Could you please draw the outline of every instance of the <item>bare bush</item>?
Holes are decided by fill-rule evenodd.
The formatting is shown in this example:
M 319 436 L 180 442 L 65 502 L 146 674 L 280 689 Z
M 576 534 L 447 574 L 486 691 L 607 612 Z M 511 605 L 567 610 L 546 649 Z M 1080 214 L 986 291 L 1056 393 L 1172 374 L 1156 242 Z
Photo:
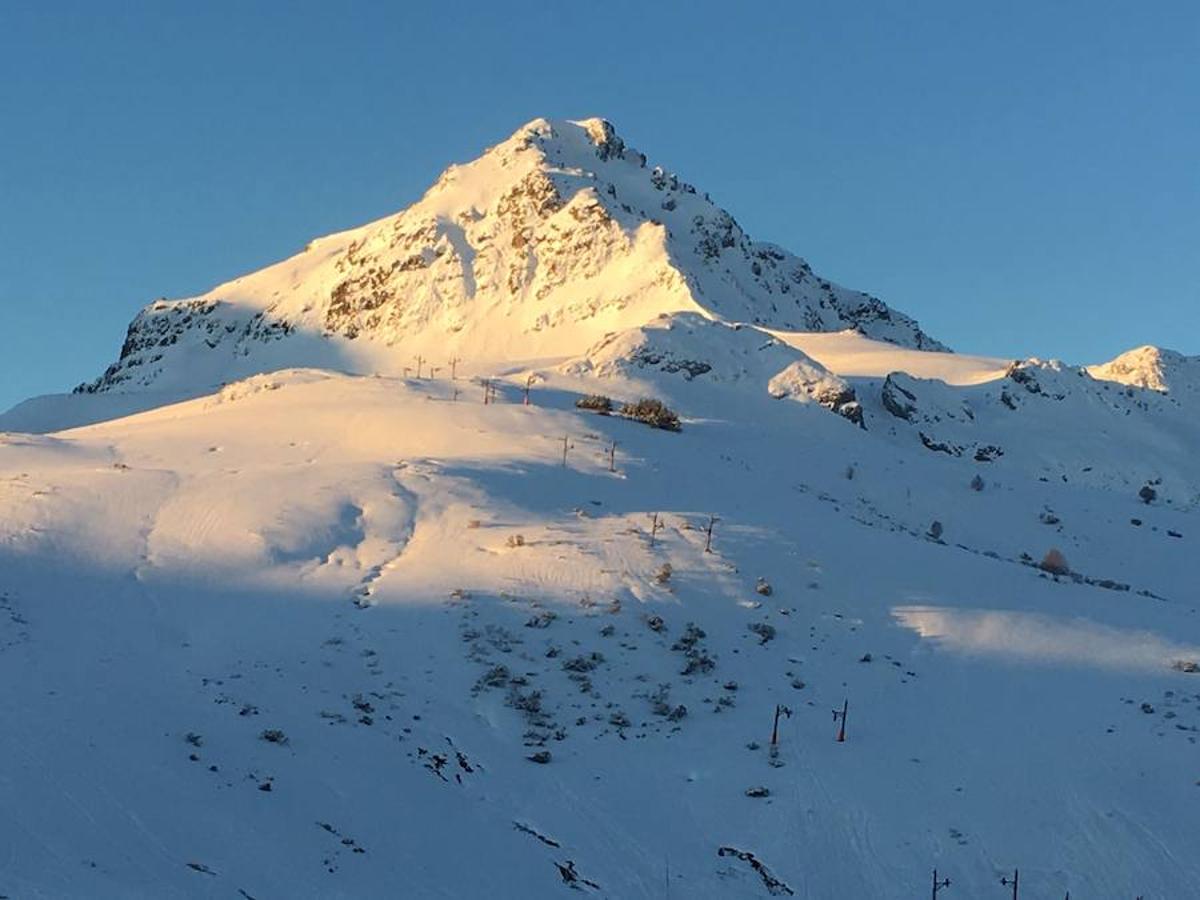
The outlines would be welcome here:
M 747 626 L 749 630 L 759 636 L 760 640 L 760 644 L 766 644 L 776 636 L 776 629 L 768 623 L 761 622 L 752 623 Z

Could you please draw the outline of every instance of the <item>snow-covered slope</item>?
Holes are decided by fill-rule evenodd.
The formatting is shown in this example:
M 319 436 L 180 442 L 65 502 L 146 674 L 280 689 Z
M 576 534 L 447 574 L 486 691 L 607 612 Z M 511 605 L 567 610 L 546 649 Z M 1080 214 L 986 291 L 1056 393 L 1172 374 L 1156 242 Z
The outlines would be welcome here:
M 525 372 L 499 379 L 495 403 L 476 380 L 371 378 L 295 369 L 238 381 L 207 397 L 56 435 L 0 438 L 0 760 L 1 893 L 16 897 L 332 896 L 555 897 L 571 888 L 607 897 L 921 896 L 935 865 L 963 896 L 987 896 L 1014 865 L 1031 895 L 1191 897 L 1200 885 L 1197 743 L 1200 726 L 1194 513 L 1074 481 L 1032 479 L 1006 455 L 989 465 L 881 434 L 879 400 L 868 398 L 867 431 L 770 386 L 776 365 L 805 383 L 829 370 L 782 343 L 719 359 L 711 372 L 616 362 L 612 372 L 543 370 L 524 405 Z M 574 399 L 601 390 L 629 400 L 652 389 L 685 414 L 679 434 L 576 409 Z M 640 351 L 713 326 L 682 320 L 634 345 Z M 1073 573 L 1053 578 L 1032 564 L 1056 546 Z M 830 713 L 850 701 L 845 743 Z M 776 704 L 790 709 L 769 749 Z
M 0 417 L 0 893 L 0 897 L 557 897 L 571 891 L 612 898 L 926 897 L 935 866 L 958 897 L 991 897 L 1015 866 L 1029 897 L 1200 897 L 1200 621 L 1197 617 L 1200 388 L 1195 359 L 1146 347 L 1094 368 L 951 354 L 882 303 L 820 282 L 798 258 L 752 241 L 703 195 L 643 162 L 604 122 L 532 123 L 473 163 L 450 169 L 419 203 L 395 217 L 315 242 L 301 255 L 191 300 L 157 304 L 135 319 L 120 361 L 85 392 L 28 401 Z M 680 431 L 647 427 L 623 406 L 656 397 L 683 416 Z
M 916 378 L 902 371 L 891 372 L 882 382 L 857 383 L 859 394 L 875 401 L 867 406 L 867 425 L 902 441 L 921 444 L 929 451 L 953 457 L 962 457 L 1032 478 L 1080 482 L 1134 496 L 1147 483 L 1155 487 L 1160 500 L 1190 509 L 1200 503 L 1200 470 L 1194 454 L 1200 438 L 1200 395 L 1184 390 L 1168 396 L 1149 389 L 1125 387 L 1091 377 L 1088 370 L 1035 359 L 1011 362 L 999 378 L 956 387 L 936 378 Z
M 193 389 L 292 364 L 399 374 L 423 357 L 458 356 L 475 362 L 574 356 L 610 332 L 640 326 L 661 313 L 696 312 L 717 319 L 811 332 L 856 328 L 874 337 L 916 348 L 942 348 L 911 320 L 868 295 L 838 287 L 813 273 L 805 261 L 775 246 L 752 241 L 733 218 L 703 194 L 628 147 L 606 120 L 557 121 L 533 120 L 473 162 L 449 168 L 417 203 L 400 213 L 362 227 L 316 240 L 297 256 L 183 301 L 158 301 L 141 312 L 131 325 L 119 361 L 87 390 L 140 387 Z
M 791 332 L 721 324 L 688 314 L 662 317 L 644 327 L 614 334 L 560 368 L 569 374 L 640 382 L 642 392 L 661 393 L 687 406 L 695 402 L 685 386 L 695 381 L 734 392 L 810 399 L 861 424 L 875 440 L 979 464 L 982 475 L 1079 482 L 1132 497 L 1149 484 L 1161 502 L 1192 510 L 1200 503 L 1200 468 L 1194 456 L 1200 441 L 1200 392 L 1193 390 L 1187 359 L 1163 350 L 1164 358 L 1183 361 L 1168 368 L 1175 386 L 1170 393 L 1100 379 L 1105 367 L 1077 368 L 1052 360 L 1002 360 L 906 349 L 848 332 L 833 334 Z

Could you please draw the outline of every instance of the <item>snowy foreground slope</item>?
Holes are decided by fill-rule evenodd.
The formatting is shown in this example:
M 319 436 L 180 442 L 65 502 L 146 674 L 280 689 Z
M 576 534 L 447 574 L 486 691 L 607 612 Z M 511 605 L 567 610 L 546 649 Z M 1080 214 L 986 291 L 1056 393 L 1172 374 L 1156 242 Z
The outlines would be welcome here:
M 603 121 L 534 121 L 473 163 L 450 169 L 418 204 L 389 219 L 313 242 L 302 254 L 193 299 L 155 304 L 135 318 L 117 364 L 75 394 L 30 399 L 0 417 L 0 897 L 348 897 L 879 898 L 929 897 L 932 868 L 953 880 L 946 897 L 1004 896 L 1000 878 L 1019 866 L 1023 898 L 1200 897 L 1200 622 L 1197 618 L 1200 360 L 1147 346 L 1092 367 L 954 355 L 881 301 L 825 283 L 789 252 L 753 241 L 703 194 L 648 164 Z M 680 432 L 656 429 L 617 414 L 623 401 L 660 397 L 683 416 Z M 612 416 L 576 407 L 588 395 L 612 397 Z M 845 742 L 831 713 L 849 702 Z
M 953 879 L 954 896 L 992 896 L 1002 871 L 1018 866 L 1030 897 L 1187 897 L 1199 891 L 1200 676 L 1183 671 L 1200 657 L 1193 513 L 1110 488 L 1029 477 L 1003 458 L 987 465 L 883 437 L 886 410 L 868 402 L 864 429 L 816 404 L 676 373 L 650 382 L 546 373 L 522 406 L 520 376 L 503 382 L 493 405 L 476 382 L 359 377 L 298 369 L 238 382 L 208 397 L 73 431 L 0 438 L 0 698 L 5 726 L 0 732 L 0 893 L 13 897 L 321 896 L 550 897 L 570 891 L 556 865 L 577 873 L 582 891 L 609 897 L 923 897 L 933 865 Z M 620 398 L 656 389 L 686 415 L 679 434 L 574 409 L 574 398 L 599 386 Z M 1047 575 L 1020 560 L 1054 546 L 1088 579 L 1126 582 L 1128 591 Z M 767 752 L 775 704 L 787 704 L 776 760 Z M 831 711 L 849 699 L 848 740 L 837 744 Z M 710 512 L 717 514 L 712 553 L 703 552 Z

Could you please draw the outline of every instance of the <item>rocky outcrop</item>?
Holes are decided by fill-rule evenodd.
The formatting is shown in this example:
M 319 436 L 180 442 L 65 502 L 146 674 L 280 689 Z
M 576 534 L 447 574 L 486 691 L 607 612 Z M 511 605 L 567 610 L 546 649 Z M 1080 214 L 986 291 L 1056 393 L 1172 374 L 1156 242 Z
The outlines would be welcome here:
M 810 359 L 802 359 L 794 362 L 772 378 L 768 384 L 768 392 L 775 398 L 794 397 L 805 397 L 847 419 L 862 428 L 866 428 L 862 407 L 853 388 L 844 380 L 826 370 Z

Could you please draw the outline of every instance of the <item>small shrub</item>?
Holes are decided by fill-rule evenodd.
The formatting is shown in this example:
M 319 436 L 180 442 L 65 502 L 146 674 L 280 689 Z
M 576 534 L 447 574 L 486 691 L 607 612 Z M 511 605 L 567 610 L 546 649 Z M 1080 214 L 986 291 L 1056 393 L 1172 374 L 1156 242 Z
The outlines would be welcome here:
M 762 622 L 752 623 L 747 626 L 749 630 L 757 635 L 760 639 L 760 644 L 765 644 L 775 638 L 776 634 L 776 629 L 768 623 Z
M 612 400 L 608 397 L 603 395 L 589 395 L 577 399 L 575 406 L 581 409 L 593 411 L 603 414 L 609 414 L 613 408 Z
M 706 632 L 690 621 L 685 627 L 684 632 L 671 649 L 678 652 L 686 652 L 694 650 L 699 641 L 706 637 Z
M 541 610 L 533 616 L 525 623 L 525 627 L 537 629 L 547 629 L 558 616 L 552 611 L 546 610 Z
M 542 691 L 534 690 L 526 693 L 514 690 L 509 699 L 509 705 L 513 708 L 528 715 L 535 715 L 541 712 L 542 706 Z
M 288 739 L 285 733 L 279 729 L 266 729 L 260 735 L 261 739 L 270 743 L 283 745 L 288 743 Z
M 658 716 L 666 717 L 671 713 L 670 696 L 670 687 L 666 684 L 662 684 L 654 693 L 649 695 L 649 699 L 652 713 Z
M 977 492 L 981 492 L 985 486 L 984 480 L 982 478 L 979 474 L 975 474 L 970 483 L 971 489 Z
M 1139 491 L 1138 496 L 1146 505 L 1153 503 L 1157 498 L 1157 491 L 1149 484 L 1145 484 Z
M 509 681 L 511 674 L 509 669 L 505 666 L 501 665 L 497 665 L 490 669 L 478 680 L 477 684 L 482 687 L 496 688 L 505 686 Z
M 514 548 L 523 547 L 525 544 L 525 539 L 522 533 L 508 536 L 506 543 L 509 548 Z
M 660 584 L 667 584 L 672 576 L 673 570 L 669 563 L 664 563 L 654 577 L 656 582 Z
M 594 670 L 598 665 L 604 661 L 603 655 L 595 652 L 593 652 L 586 656 L 580 656 L 564 661 L 562 667 L 565 671 L 580 673 L 588 672 Z
M 1055 575 L 1066 575 L 1070 573 L 1070 569 L 1064 554 L 1056 548 L 1051 548 L 1044 556 L 1039 566 L 1045 572 Z
M 681 431 L 681 426 L 679 416 L 661 401 L 653 398 L 644 398 L 634 403 L 625 403 L 621 410 L 621 415 L 637 420 L 656 428 L 673 431 Z

